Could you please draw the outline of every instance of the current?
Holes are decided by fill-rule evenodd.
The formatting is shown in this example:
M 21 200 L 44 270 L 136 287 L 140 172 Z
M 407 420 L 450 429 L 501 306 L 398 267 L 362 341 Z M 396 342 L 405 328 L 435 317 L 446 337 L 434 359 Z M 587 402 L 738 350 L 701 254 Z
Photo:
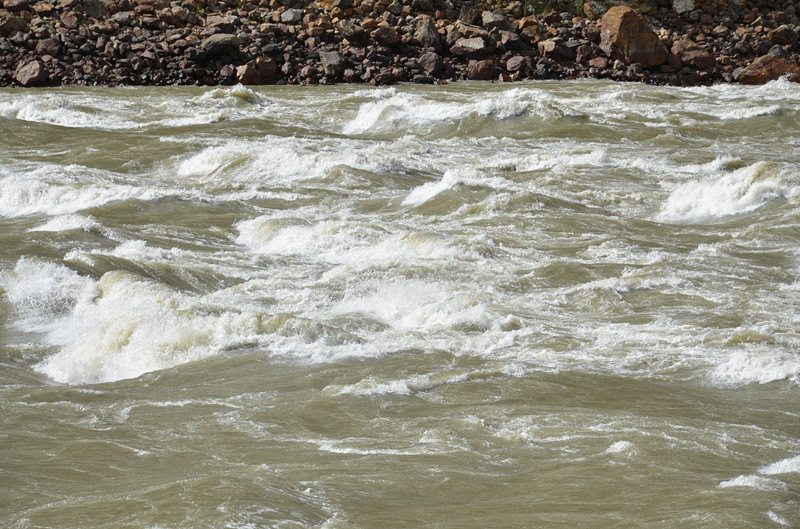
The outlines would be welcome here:
M 800 527 L 800 84 L 779 80 L 763 86 L 663 87 L 589 80 L 376 87 L 71 88 L 0 91 L 0 523 L 6 528 L 143 529 L 603 528 Z

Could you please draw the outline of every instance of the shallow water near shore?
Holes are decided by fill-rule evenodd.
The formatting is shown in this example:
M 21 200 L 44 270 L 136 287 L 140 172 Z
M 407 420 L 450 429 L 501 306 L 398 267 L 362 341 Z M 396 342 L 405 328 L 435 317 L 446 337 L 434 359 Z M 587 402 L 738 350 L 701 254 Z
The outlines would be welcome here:
M 371 88 L 347 86 L 0 90 L 0 526 L 12 528 L 176 528 L 797 527 L 800 515 L 800 85 L 781 81 L 758 87 L 729 86 L 678 88 L 582 81 Z

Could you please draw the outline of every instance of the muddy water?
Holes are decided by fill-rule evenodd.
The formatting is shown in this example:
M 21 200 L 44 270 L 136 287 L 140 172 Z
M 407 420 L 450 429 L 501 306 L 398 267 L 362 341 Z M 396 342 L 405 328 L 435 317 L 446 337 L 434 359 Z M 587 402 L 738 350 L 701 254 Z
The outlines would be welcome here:
M 800 85 L 780 81 L 761 87 L 665 88 L 591 81 L 366 89 L 362 87 L 0 90 L 0 523 L 9 528 L 179 528 L 796 527 L 800 518 Z

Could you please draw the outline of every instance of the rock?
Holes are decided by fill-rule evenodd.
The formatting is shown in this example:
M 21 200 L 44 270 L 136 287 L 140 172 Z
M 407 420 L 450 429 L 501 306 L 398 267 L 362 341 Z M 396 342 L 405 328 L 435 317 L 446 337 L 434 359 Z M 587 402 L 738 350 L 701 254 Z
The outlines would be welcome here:
M 414 35 L 414 39 L 421 47 L 430 47 L 439 50 L 442 46 L 439 34 L 435 25 L 435 24 L 431 18 L 426 16 L 421 19 L 418 23 Z
M 60 19 L 63 25 L 68 29 L 74 29 L 78 26 L 79 18 L 78 14 L 72 11 L 69 11 L 62 13 Z
M 514 56 L 507 60 L 506 67 L 507 71 L 512 72 L 519 72 L 526 75 L 531 66 L 529 57 L 519 56 Z
M 631 8 L 626 6 L 618 6 L 610 9 L 603 17 L 600 24 L 601 36 L 600 48 L 612 59 L 622 60 L 626 64 L 639 63 L 646 68 L 662 64 L 667 59 L 668 51 L 664 45 L 650 28 L 644 18 Z
M 418 64 L 424 73 L 430 76 L 434 76 L 440 74 L 443 69 L 443 58 L 434 52 L 427 52 L 419 57 Z
M 49 80 L 49 75 L 47 70 L 43 63 L 39 62 L 38 60 L 34 60 L 21 65 L 16 70 L 14 76 L 15 80 L 24 87 L 37 87 L 46 85 Z
M 339 8 L 343 10 L 345 9 L 352 8 L 353 6 L 353 1 L 351 0 L 333 0 L 331 3 L 331 8 Z
M 788 60 L 774 56 L 766 55 L 757 59 L 745 68 L 738 72 L 738 79 L 741 84 L 752 85 L 759 85 L 787 76 L 791 81 L 800 82 L 800 66 Z
M 520 37 L 519 35 L 511 31 L 502 30 L 498 32 L 499 36 L 499 42 L 505 50 L 509 51 L 529 49 L 529 48 Z
M 786 51 L 784 47 L 776 44 L 768 50 L 768 55 L 779 57 L 785 59 L 790 59 L 791 54 Z
M 335 26 L 340 35 L 350 41 L 357 41 L 362 39 L 365 34 L 364 28 L 360 25 L 356 24 L 351 21 L 346 19 L 342 19 L 337 22 Z
M 219 33 L 210 36 L 201 42 L 201 49 L 207 53 L 208 57 L 215 58 L 223 55 L 237 52 L 239 48 L 239 43 L 238 39 L 235 35 Z
M 575 60 L 575 53 L 573 48 L 567 47 L 562 39 L 556 38 L 538 42 L 537 46 L 539 53 L 542 57 L 547 57 L 559 62 Z
M 596 57 L 589 60 L 587 64 L 592 68 L 596 68 L 602 70 L 606 69 L 608 66 L 608 60 L 604 57 Z
M 590 1 L 584 3 L 583 8 L 584 15 L 591 20 L 598 20 L 606 13 L 608 9 L 606 5 L 602 2 L 598 1 Z
M 36 52 L 41 56 L 49 55 L 53 57 L 58 57 L 61 51 L 61 46 L 60 42 L 54 39 L 42 39 L 37 42 L 36 47 Z
M 672 7 L 675 12 L 680 15 L 691 11 L 695 9 L 695 5 L 694 0 L 672 0 Z
M 683 39 L 675 42 L 672 47 L 671 52 L 680 59 L 683 64 L 695 70 L 712 70 L 716 62 L 714 56 L 702 47 L 695 43 L 687 39 Z
M 282 23 L 286 24 L 295 25 L 299 23 L 302 19 L 303 15 L 303 11 L 300 9 L 288 9 L 281 14 L 280 19 Z
M 467 79 L 472 80 L 489 80 L 495 78 L 495 68 L 493 62 L 489 59 L 484 60 L 471 60 L 468 65 L 467 70 Z
M 390 27 L 386 26 L 380 26 L 369 34 L 373 40 L 382 45 L 391 47 L 398 44 L 401 40 L 397 31 Z
M 107 18 L 110 14 L 109 9 L 101 1 L 97 0 L 83 0 L 82 5 L 83 5 L 84 13 L 87 17 L 92 18 L 99 19 L 103 19 Z
M 460 38 L 450 49 L 450 53 L 469 59 L 481 59 L 487 56 L 491 50 L 482 38 L 478 37 L 471 38 Z
M 129 26 L 133 25 L 136 19 L 135 14 L 130 11 L 124 11 L 114 14 L 110 19 L 121 26 Z
M 23 30 L 29 26 L 25 19 L 17 16 L 0 16 L 0 37 L 7 37 L 13 33 Z
M 275 77 L 277 69 L 274 60 L 267 58 L 263 58 L 259 57 L 247 63 L 236 68 L 236 76 L 239 82 L 245 85 L 258 85 L 267 84 L 273 81 Z
M 501 12 L 497 10 L 492 11 L 488 10 L 484 10 L 481 15 L 481 18 L 483 27 L 490 31 L 495 28 L 499 28 L 504 29 L 507 25 L 507 21 L 505 15 Z
M 206 26 L 209 28 L 215 28 L 220 33 L 228 33 L 232 34 L 235 30 L 235 25 L 231 19 L 233 17 L 220 16 L 214 15 L 210 15 L 206 17 Z
M 783 46 L 797 47 L 798 43 L 798 35 L 789 25 L 781 25 L 770 33 L 770 39 L 772 43 Z
M 29 5 L 28 0 L 3 0 L 2 4 L 4 8 L 13 13 L 20 13 L 23 11 L 28 9 Z
M 344 57 L 338 52 L 332 51 L 330 52 L 324 52 L 320 53 L 320 58 L 324 75 L 330 78 L 338 78 L 344 70 L 346 65 Z

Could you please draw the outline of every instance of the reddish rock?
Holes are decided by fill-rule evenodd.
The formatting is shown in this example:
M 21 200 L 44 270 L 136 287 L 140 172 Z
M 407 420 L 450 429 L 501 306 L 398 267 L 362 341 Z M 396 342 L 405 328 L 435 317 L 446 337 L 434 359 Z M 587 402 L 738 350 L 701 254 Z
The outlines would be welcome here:
M 626 64 L 640 63 L 645 68 L 660 65 L 667 59 L 668 51 L 664 45 L 650 28 L 644 18 L 631 8 L 626 6 L 617 6 L 608 10 L 601 20 L 601 38 L 600 47 L 610 58 L 621 60 Z
M 256 59 L 236 68 L 236 76 L 239 82 L 245 85 L 257 85 L 268 84 L 274 80 L 277 70 L 275 62 L 271 59 L 257 58 Z
M 769 55 L 765 55 L 755 60 L 748 66 L 739 72 L 739 82 L 743 84 L 752 85 L 759 85 L 787 76 L 791 81 L 800 82 L 800 66 L 788 60 L 778 57 Z
M 594 68 L 603 69 L 607 68 L 608 64 L 608 60 L 604 57 L 597 57 L 588 61 L 589 66 Z
M 479 61 L 473 60 L 469 62 L 467 70 L 467 78 L 470 80 L 489 80 L 495 78 L 495 70 L 493 62 L 489 59 Z
M 393 46 L 399 43 L 401 39 L 398 33 L 393 28 L 386 26 L 380 26 L 370 34 L 373 40 L 382 45 L 387 46 Z
M 77 27 L 79 20 L 77 13 L 70 11 L 63 13 L 60 18 L 62 23 L 65 27 L 69 29 L 73 29 Z
M 41 62 L 34 60 L 19 66 L 15 72 L 14 76 L 16 81 L 25 87 L 37 87 L 46 85 L 49 80 L 49 75 L 47 69 Z
M 672 53 L 679 58 L 684 65 L 696 70 L 712 70 L 716 62 L 714 56 L 705 49 L 697 44 L 687 39 L 683 39 L 675 42 L 672 47 Z

